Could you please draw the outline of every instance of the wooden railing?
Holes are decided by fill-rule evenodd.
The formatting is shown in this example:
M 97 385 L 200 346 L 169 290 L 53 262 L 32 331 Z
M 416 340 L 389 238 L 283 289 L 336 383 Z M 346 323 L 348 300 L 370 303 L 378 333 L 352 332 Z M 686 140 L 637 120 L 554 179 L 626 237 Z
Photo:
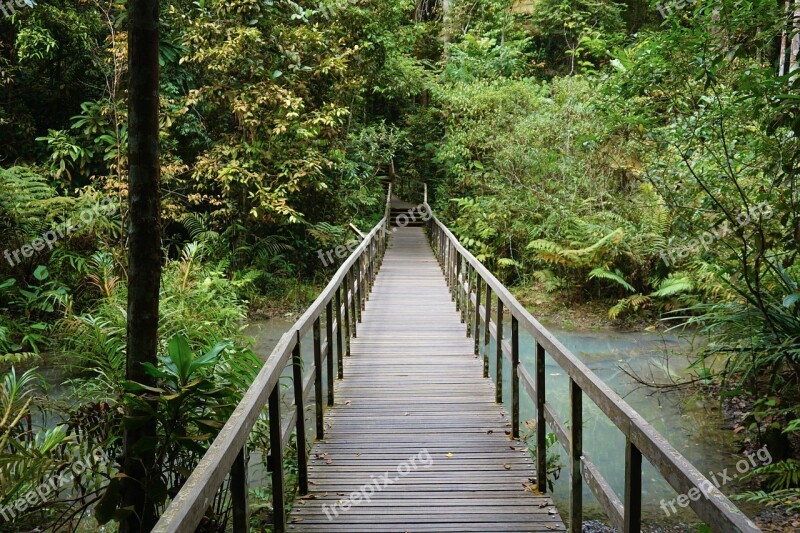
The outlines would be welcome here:
M 692 509 L 715 532 L 725 533 L 761 531 L 748 518 L 641 416 L 541 325 L 473 255 L 463 247 L 451 232 L 434 214 L 427 202 L 427 188 L 425 188 L 428 234 L 470 336 L 474 330 L 474 355 L 481 356 L 481 330 L 483 334 L 483 374 L 489 378 L 490 341 L 495 340 L 496 401 L 502 404 L 504 359 L 510 366 L 512 436 L 518 439 L 520 432 L 520 385 L 534 403 L 536 410 L 536 472 L 539 491 L 546 492 L 546 439 L 548 425 L 569 455 L 570 484 L 568 512 L 570 533 L 582 532 L 582 501 L 584 480 L 613 524 L 622 532 L 640 532 L 642 512 L 642 457 L 646 458 L 679 494 L 700 494 L 699 498 L 687 498 Z M 621 500 L 582 449 L 583 397 L 592 401 L 625 436 L 625 491 Z M 547 353 L 569 377 L 569 427 L 562 421 L 548 401 L 545 386 L 545 360 Z M 535 370 L 532 376 L 520 362 L 519 328 L 528 332 L 536 342 Z M 505 312 L 510 315 L 510 341 L 504 338 Z
M 268 404 L 270 454 L 268 459 L 272 480 L 273 510 L 273 532 L 281 533 L 286 531 L 284 470 L 284 451 L 293 433 L 296 437 L 299 494 L 308 494 L 308 450 L 305 409 L 312 390 L 315 409 L 315 435 L 318 440 L 324 437 L 324 407 L 323 364 L 326 364 L 327 384 L 327 406 L 334 405 L 334 378 L 343 379 L 343 357 L 350 354 L 350 337 L 356 337 L 358 324 L 386 247 L 388 217 L 384 217 L 370 232 L 339 269 L 319 296 L 288 332 L 284 334 L 229 419 L 195 469 L 156 525 L 154 532 L 195 532 L 226 478 L 230 476 L 230 500 L 232 508 L 233 528 L 236 533 L 249 531 L 246 440 Z M 279 378 L 288 364 L 292 367 L 294 408 L 290 416 L 282 422 Z M 301 353 L 301 340 L 310 331 L 313 336 L 314 366 L 304 369 Z M 321 332 L 323 314 L 325 318 L 325 333 Z

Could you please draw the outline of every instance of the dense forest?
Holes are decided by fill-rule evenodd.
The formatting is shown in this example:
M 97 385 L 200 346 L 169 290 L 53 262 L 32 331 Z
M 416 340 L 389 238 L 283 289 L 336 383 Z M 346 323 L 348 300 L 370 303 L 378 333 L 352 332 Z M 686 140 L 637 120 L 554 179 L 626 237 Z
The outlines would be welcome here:
M 800 170 L 800 7 L 792 0 L 702 0 L 666 2 L 595 0 L 390 0 L 160 0 L 159 112 L 161 249 L 158 363 L 147 368 L 160 396 L 151 411 L 155 437 L 142 445 L 158 457 L 161 470 L 144 488 L 161 512 L 203 454 L 262 365 L 240 330 L 247 319 L 303 309 L 334 270 L 317 253 L 347 242 L 347 224 L 369 229 L 382 218 L 386 182 L 405 200 L 419 202 L 426 182 L 433 207 L 466 246 L 538 314 L 562 308 L 602 310 L 602 319 L 615 326 L 690 327 L 709 340 L 690 370 L 690 382 L 719 399 L 745 398 L 750 408 L 735 437 L 752 447 L 768 444 L 777 461 L 752 473 L 752 489 L 737 497 L 788 512 L 800 512 L 800 214 L 797 181 Z M 129 34 L 130 2 L 31 0 L 0 3 L 0 416 L 0 530 L 87 530 L 130 520 L 119 488 L 124 429 L 142 422 L 125 414 L 141 389 L 126 378 L 129 259 Z M 87 464 L 63 489 L 39 496 L 21 511 L 14 503 L 78 458 Z M 272 503 L 267 491 L 252 494 L 266 514 Z M 254 447 L 267 448 L 263 424 L 252 436 Z M 66 381 L 48 379 L 55 367 Z

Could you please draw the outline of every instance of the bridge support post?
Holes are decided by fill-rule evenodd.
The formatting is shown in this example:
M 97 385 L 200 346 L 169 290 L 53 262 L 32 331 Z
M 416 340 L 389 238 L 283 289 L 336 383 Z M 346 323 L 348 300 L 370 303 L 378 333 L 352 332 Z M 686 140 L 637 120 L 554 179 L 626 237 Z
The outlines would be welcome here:
M 485 323 L 484 333 L 483 372 L 483 378 L 489 378 L 489 356 L 491 337 L 490 325 L 491 321 L 491 312 L 492 290 L 491 288 L 487 283 L 486 288 Z
M 281 400 L 280 387 L 277 382 L 269 396 L 268 405 L 270 428 L 270 440 L 272 468 L 273 525 L 273 533 L 285 533 L 286 529 L 285 498 L 285 489 L 283 465 L 282 432 L 281 416 L 280 412 Z
M 318 317 L 313 324 L 313 334 L 315 373 L 315 407 L 316 429 L 316 439 L 320 440 L 324 438 L 324 423 L 323 400 L 323 375 L 321 345 L 321 333 L 320 318 Z
M 642 494 L 641 490 L 642 482 L 642 454 L 629 438 L 626 441 L 625 466 L 625 485 L 624 518 L 624 533 L 639 533 L 641 529 L 641 518 Z
M 249 529 L 248 496 L 247 466 L 246 451 L 244 446 L 239 452 L 235 459 L 231 469 L 231 500 L 233 520 L 233 529 L 234 533 L 247 533 Z
M 344 307 L 345 333 L 345 342 L 346 356 L 351 356 L 351 344 L 350 339 L 351 335 L 350 316 L 350 291 L 349 287 L 350 276 L 348 271 L 344 278 L 344 283 L 341 288 L 343 293 Z M 356 336 L 354 332 L 352 336 Z
M 535 400 L 537 421 L 536 426 L 536 450 L 537 472 L 537 489 L 544 494 L 547 490 L 547 445 L 546 440 L 547 434 L 547 430 L 544 411 L 545 403 L 545 348 L 538 342 L 536 342 L 535 379 L 536 383 L 535 390 L 536 396 Z
M 455 274 L 454 296 L 457 310 L 459 312 L 461 323 L 464 323 L 463 291 L 462 266 L 461 258 L 457 251 L 454 250 Z
M 472 305 L 472 267 L 466 259 L 464 262 L 466 266 L 465 270 L 467 275 L 467 287 L 464 293 L 464 315 L 463 319 L 467 326 L 467 338 L 472 336 L 469 317 L 470 317 L 470 309 Z
M 296 440 L 298 459 L 298 476 L 299 492 L 301 496 L 307 495 L 309 490 L 308 477 L 307 441 L 306 428 L 305 411 L 304 382 L 302 369 L 303 365 L 301 349 L 300 336 L 298 331 L 297 336 L 297 341 L 292 353 L 293 384 L 296 413 L 297 420 L 296 425 Z
M 582 424 L 583 420 L 582 411 L 582 390 L 574 380 L 570 378 L 570 405 L 571 419 L 570 434 L 570 486 L 569 509 L 569 525 L 571 533 L 582 533 L 582 473 L 581 469 L 582 463 Z
M 496 339 L 495 361 L 496 365 L 496 403 L 502 404 L 503 398 L 503 340 L 503 301 L 498 297 L 497 300 L 496 325 L 497 330 Z
M 475 306 L 474 329 L 474 355 L 479 356 L 480 332 L 480 328 L 481 322 L 480 318 L 481 296 L 481 292 L 482 279 L 479 273 L 476 270 L 476 291 Z
M 364 272 L 363 259 L 363 253 L 356 262 L 356 292 L 357 296 L 356 305 L 358 313 L 358 322 L 362 323 L 362 311 L 364 310 L 363 295 Z
M 356 265 L 354 264 L 349 273 L 349 282 L 348 289 L 351 293 L 350 298 L 351 313 L 350 314 L 352 329 L 352 337 L 357 339 L 357 327 L 358 317 L 356 300 L 357 296 L 356 288 L 357 284 Z
M 519 365 L 519 328 L 518 319 L 512 315 L 511 324 L 511 344 L 512 354 L 511 377 L 511 392 L 512 414 L 512 438 L 518 439 L 520 435 L 520 416 L 519 379 L 518 367 Z
M 326 306 L 326 359 L 328 392 L 327 397 L 328 406 L 333 406 L 335 401 L 334 394 L 334 382 L 335 378 L 334 361 L 333 317 L 333 300 L 329 300 Z
M 337 376 L 340 380 L 344 378 L 343 371 L 343 359 L 344 355 L 343 350 L 343 334 L 342 311 L 342 284 L 337 289 L 335 297 L 336 315 L 336 322 L 337 326 L 336 331 L 337 355 L 338 353 L 337 362 Z

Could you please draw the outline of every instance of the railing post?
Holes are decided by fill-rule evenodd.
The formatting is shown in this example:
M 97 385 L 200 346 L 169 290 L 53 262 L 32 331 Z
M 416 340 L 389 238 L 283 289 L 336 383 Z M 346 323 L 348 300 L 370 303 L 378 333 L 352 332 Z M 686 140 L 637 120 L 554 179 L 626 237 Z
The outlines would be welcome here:
M 492 307 L 491 303 L 492 299 L 492 290 L 487 282 L 486 289 L 485 322 L 484 337 L 483 369 L 483 378 L 489 378 L 489 356 L 491 337 L 490 322 L 491 324 L 491 311 Z
M 367 246 L 366 251 L 366 268 L 367 288 L 365 292 L 365 301 L 368 300 L 371 293 L 373 281 L 374 279 L 373 274 L 373 265 L 372 258 L 373 256 L 372 243 L 371 239 Z
M 466 266 L 467 288 L 465 298 L 465 315 L 464 320 L 467 325 L 467 335 L 468 339 L 472 335 L 471 328 L 471 310 L 472 280 L 473 268 L 467 261 Z
M 459 253 L 456 251 L 454 259 L 455 263 L 455 291 L 454 296 L 457 312 L 458 310 L 461 322 L 462 324 L 464 321 L 463 296 L 462 261 Z
M 356 300 L 358 296 L 357 292 L 358 282 L 358 274 L 356 273 L 357 263 L 353 263 L 353 267 L 350 271 L 351 275 L 350 280 L 352 284 L 351 288 L 353 291 L 352 297 L 350 300 L 350 323 L 353 327 L 353 337 L 354 339 L 358 337 L 358 314 L 361 306 L 356 304 Z
M 569 508 L 569 525 L 571 533 L 582 533 L 582 473 L 581 469 L 582 443 L 582 391 L 579 386 L 574 380 L 570 379 L 570 409 L 571 415 L 570 438 L 570 485 Z
M 520 434 L 520 410 L 519 387 L 519 376 L 518 372 L 519 360 L 519 328 L 518 319 L 512 315 L 511 324 L 511 345 L 512 355 L 511 378 L 512 416 L 512 438 L 519 438 Z
M 316 429 L 316 439 L 320 440 L 324 438 L 324 423 L 323 400 L 323 371 L 322 364 L 320 320 L 318 316 L 313 323 L 314 363 L 315 361 L 315 407 Z
M 358 313 L 358 320 L 360 324 L 362 321 L 362 312 L 365 308 L 364 301 L 364 270 L 363 251 L 357 261 L 358 268 L 357 269 L 357 277 L 358 281 L 357 290 L 358 297 L 357 301 Z
M 301 496 L 308 494 L 308 477 L 307 444 L 305 412 L 304 381 L 303 376 L 303 364 L 299 331 L 296 344 L 293 349 L 292 360 L 294 397 L 297 421 L 296 422 L 296 438 L 298 461 L 298 477 L 299 491 Z
M 474 324 L 474 354 L 477 358 L 479 354 L 480 332 L 480 327 L 481 323 L 480 318 L 481 292 L 482 279 L 479 272 L 476 269 L 475 273 L 476 279 L 476 298 Z
M 457 274 L 456 270 L 457 264 L 457 254 L 454 243 L 448 239 L 448 242 L 450 246 L 450 251 L 451 275 L 452 301 L 456 302 L 457 309 L 458 309 L 457 290 Z
M 231 469 L 231 501 L 233 520 L 233 533 L 247 533 L 249 529 L 248 494 L 247 467 L 246 450 L 244 446 L 236 456 Z
M 351 356 L 351 344 L 350 337 L 356 337 L 356 332 L 355 321 L 353 318 L 352 333 L 351 332 L 351 311 L 352 307 L 351 300 L 351 294 L 352 280 L 351 273 L 349 269 L 345 276 L 344 294 L 344 298 L 346 334 L 346 350 L 347 356 Z
M 273 530 L 276 533 L 286 533 L 285 497 L 282 440 L 282 427 L 280 409 L 281 400 L 279 383 L 273 387 L 268 400 L 270 444 L 271 451 L 270 455 L 272 463 Z
M 343 284 L 340 284 L 336 291 L 335 298 L 336 314 L 336 319 L 337 329 L 336 327 L 337 359 L 337 375 L 338 379 L 343 379 L 343 360 L 344 356 L 343 349 L 344 344 L 343 337 L 342 308 L 342 296 Z
M 368 245 L 362 253 L 361 257 L 362 269 L 362 282 L 363 286 L 362 293 L 362 310 L 365 310 L 368 297 L 370 290 L 369 264 L 368 253 Z
M 624 533 L 639 533 L 641 529 L 642 485 L 642 454 L 629 438 L 626 441 L 625 464 L 625 490 L 624 513 Z
M 443 245 L 444 249 L 443 256 L 443 264 L 446 282 L 449 289 L 452 291 L 451 283 L 450 268 L 450 247 L 449 240 L 445 240 L 444 232 L 442 232 Z
M 327 377 L 328 391 L 327 398 L 328 406 L 334 406 L 334 381 L 335 377 L 334 362 L 333 316 L 333 301 L 331 298 L 326 305 L 326 336 L 327 342 L 326 349 Z
M 497 328 L 496 349 L 496 403 L 502 403 L 503 383 L 502 379 L 503 377 L 503 302 L 498 296 L 497 301 L 496 324 Z
M 535 377 L 536 384 L 535 389 L 536 396 L 535 400 L 537 421 L 536 426 L 536 445 L 537 477 L 537 487 L 540 493 L 546 493 L 547 489 L 547 443 L 546 445 L 547 432 L 544 409 L 545 407 L 545 349 L 540 343 L 536 342 Z

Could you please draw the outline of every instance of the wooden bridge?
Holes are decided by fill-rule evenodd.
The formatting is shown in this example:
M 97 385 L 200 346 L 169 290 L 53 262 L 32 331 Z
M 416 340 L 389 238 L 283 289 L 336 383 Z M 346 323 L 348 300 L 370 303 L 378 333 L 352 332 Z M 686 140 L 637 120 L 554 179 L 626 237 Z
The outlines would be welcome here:
M 581 532 L 583 483 L 591 489 L 612 524 L 625 533 L 641 531 L 641 458 L 647 458 L 679 494 L 700 494 L 689 502 L 700 519 L 719 532 L 754 532 L 760 530 L 657 432 L 531 316 L 487 269 L 470 254 L 432 212 L 426 194 L 420 206 L 387 201 L 385 216 L 364 238 L 309 309 L 279 342 L 242 401 L 154 529 L 159 532 L 192 532 L 213 522 L 209 508 L 221 496 L 230 504 L 234 532 L 246 532 L 253 526 L 248 504 L 247 438 L 266 405 L 270 429 L 270 465 L 273 510 L 271 524 L 258 524 L 278 532 L 519 532 L 564 531 L 566 527 L 546 491 L 546 437 L 549 428 L 569 454 L 570 497 L 566 517 L 570 532 Z M 583 398 L 593 401 L 625 436 L 625 494 L 617 496 L 582 449 Z M 551 357 L 570 378 L 570 421 L 565 425 L 546 400 L 544 358 Z M 537 408 L 534 457 L 520 439 L 520 393 L 529 395 Z M 529 370 L 520 364 L 520 327 L 536 339 L 535 369 Z M 283 458 L 290 439 L 296 439 L 298 486 L 287 486 Z M 291 366 L 293 406 L 284 415 L 279 378 Z M 509 406 L 502 405 L 503 367 L 511 372 Z M 314 365 L 303 366 L 301 347 L 307 341 L 313 344 Z M 293 508 L 286 514 L 286 496 L 296 492 Z M 423 227 L 407 227 L 420 219 Z

